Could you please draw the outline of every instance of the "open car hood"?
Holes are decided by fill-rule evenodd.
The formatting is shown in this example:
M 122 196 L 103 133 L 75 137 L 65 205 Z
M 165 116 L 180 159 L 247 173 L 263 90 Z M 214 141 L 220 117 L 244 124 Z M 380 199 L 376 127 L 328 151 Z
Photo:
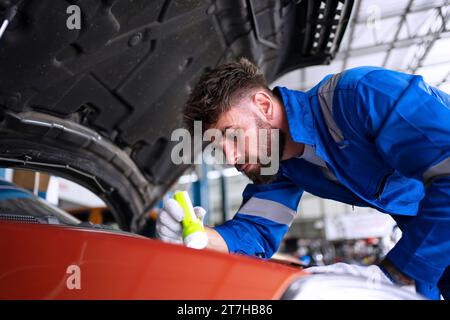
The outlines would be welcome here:
M 0 1 L 0 18 L 16 3 L 18 11 L 0 41 L 0 166 L 18 167 L 50 172 L 79 183 L 93 191 L 110 205 L 122 228 L 136 231 L 138 218 L 159 199 L 187 167 L 173 164 L 170 159 L 172 143 L 169 138 L 172 130 L 181 126 L 181 109 L 192 87 L 202 73 L 222 62 L 244 56 L 259 64 L 270 82 L 290 70 L 311 65 L 328 63 L 337 51 L 350 16 L 353 0 L 304 1 L 208 0 L 187 1 L 153 0 L 56 1 L 50 0 Z M 74 11 L 68 8 L 74 2 L 80 9 L 81 29 L 69 29 L 67 23 Z

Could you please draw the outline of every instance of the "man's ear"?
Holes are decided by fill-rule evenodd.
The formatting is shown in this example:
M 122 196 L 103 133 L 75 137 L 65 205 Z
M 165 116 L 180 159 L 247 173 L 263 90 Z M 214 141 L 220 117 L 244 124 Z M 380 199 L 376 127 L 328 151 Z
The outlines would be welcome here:
M 272 120 L 273 118 L 274 106 L 272 98 L 267 92 L 261 90 L 261 91 L 256 92 L 253 97 L 254 102 L 264 118 L 268 120 Z

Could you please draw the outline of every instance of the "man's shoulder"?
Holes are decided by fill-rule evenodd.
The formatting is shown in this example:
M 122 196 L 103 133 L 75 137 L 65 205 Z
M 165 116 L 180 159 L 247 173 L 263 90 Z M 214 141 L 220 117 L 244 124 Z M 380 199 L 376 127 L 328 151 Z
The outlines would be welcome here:
M 414 75 L 401 72 L 380 67 L 367 66 L 348 69 L 336 75 L 340 78 L 337 86 L 338 89 L 358 89 L 358 86 L 361 82 L 364 85 L 372 87 L 378 91 L 391 93 L 393 86 L 401 90 L 405 89 L 409 84 Z
M 360 81 L 364 78 L 370 74 L 375 72 L 378 73 L 388 73 L 391 71 L 380 67 L 366 66 L 361 66 L 363 67 L 358 67 L 345 70 L 338 74 L 336 74 L 339 78 L 337 89 L 355 89 Z
M 345 70 L 339 73 L 329 74 L 324 77 L 312 88 L 307 92 L 309 96 L 316 96 L 325 85 L 326 87 L 326 91 L 329 92 L 329 88 L 332 87 L 333 91 L 355 89 L 360 81 L 369 74 L 375 71 L 387 71 L 389 70 L 379 67 L 364 66 L 360 67 L 357 67 Z M 333 84 L 329 84 L 331 80 Z

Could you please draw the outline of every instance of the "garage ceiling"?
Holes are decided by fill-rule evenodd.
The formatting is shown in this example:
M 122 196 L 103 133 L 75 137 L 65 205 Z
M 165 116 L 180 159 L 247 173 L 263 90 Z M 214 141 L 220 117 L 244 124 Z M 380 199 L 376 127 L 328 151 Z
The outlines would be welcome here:
M 381 0 L 360 0 L 355 2 L 355 6 L 349 27 L 344 37 L 338 54 L 331 64 L 326 66 L 314 66 L 294 71 L 278 79 L 273 85 L 283 85 L 295 89 L 306 90 L 312 87 L 326 75 L 346 69 L 364 65 L 380 66 L 400 71 L 423 75 L 426 81 L 446 92 L 450 93 L 450 0 L 401 0 L 397 1 Z

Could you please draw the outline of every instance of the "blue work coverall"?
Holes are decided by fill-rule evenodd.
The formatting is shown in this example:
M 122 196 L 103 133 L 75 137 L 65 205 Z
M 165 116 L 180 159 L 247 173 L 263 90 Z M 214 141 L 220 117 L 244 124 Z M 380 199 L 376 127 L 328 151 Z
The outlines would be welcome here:
M 439 298 L 439 291 L 447 300 L 450 295 L 450 96 L 424 82 L 422 77 L 374 67 L 359 67 L 326 77 L 312 89 L 306 92 L 291 90 L 278 86 L 274 90 L 281 98 L 287 114 L 290 133 L 294 141 L 312 146 L 338 181 L 327 178 L 322 168 L 298 157 L 281 161 L 277 181 L 263 185 L 248 184 L 243 193 L 243 203 L 234 218 L 215 228 L 225 240 L 230 252 L 270 258 L 277 249 L 294 218 L 302 193 L 306 191 L 317 196 L 357 206 L 369 206 L 392 216 L 402 231 L 402 238 L 388 254 L 387 258 L 402 272 L 415 280 L 417 291 L 430 298 Z

